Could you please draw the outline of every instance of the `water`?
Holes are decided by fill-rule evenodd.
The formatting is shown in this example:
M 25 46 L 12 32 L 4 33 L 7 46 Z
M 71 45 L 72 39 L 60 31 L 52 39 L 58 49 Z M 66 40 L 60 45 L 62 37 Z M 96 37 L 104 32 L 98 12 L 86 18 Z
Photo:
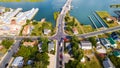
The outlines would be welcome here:
M 112 11 L 117 9 L 113 9 L 109 8 L 109 5 L 112 4 L 119 4 L 120 2 L 120 0 L 73 0 L 72 4 L 73 8 L 70 12 L 71 15 L 75 17 L 83 24 L 89 24 L 93 26 L 93 25 L 90 21 L 88 17 L 89 16 L 93 16 L 93 12 L 99 10 L 97 11 L 101 11 L 103 10 L 107 11 L 112 15 L 116 15 L 113 13 L 114 12 Z M 46 18 L 46 20 L 52 22 L 53 25 L 55 25 L 55 22 L 53 18 L 53 13 L 56 11 L 60 11 L 61 7 L 64 5 L 65 1 L 66 0 L 46 0 L 43 2 L 37 2 L 33 3 L 27 2 L 16 3 L 18 2 L 10 3 L 2 3 L 1 1 L 0 6 L 3 6 L 11 8 L 18 8 L 20 7 L 24 9 L 23 11 L 30 10 L 28 9 L 35 8 L 39 8 L 39 12 L 38 13 L 35 17 L 34 19 L 37 20 L 41 20 L 42 18 Z M 99 28 L 100 27 L 102 26 L 97 22 L 95 18 L 93 19 Z

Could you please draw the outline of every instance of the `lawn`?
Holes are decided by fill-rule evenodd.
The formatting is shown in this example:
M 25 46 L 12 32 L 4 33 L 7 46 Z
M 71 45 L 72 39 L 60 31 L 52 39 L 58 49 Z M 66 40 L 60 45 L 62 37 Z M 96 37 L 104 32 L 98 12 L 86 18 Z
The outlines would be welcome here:
M 106 17 L 110 17 L 111 15 L 106 11 L 98 11 L 96 12 L 101 19 L 106 23 L 108 27 L 113 27 L 118 25 L 116 22 L 112 23 L 110 23 L 106 20 L 105 19 Z
M 55 32 L 55 30 L 50 22 L 45 22 L 41 23 L 43 22 L 39 22 L 33 25 L 34 26 L 34 30 L 33 28 L 31 35 L 33 36 L 37 36 L 44 35 L 43 32 L 44 29 L 50 29 L 51 31 L 52 32 L 48 35 L 50 36 L 54 34 Z
M 97 58 L 94 56 L 93 56 L 90 61 L 84 62 L 86 63 L 82 65 L 84 65 L 84 68 L 102 68 L 102 67 L 99 62 Z
M 4 48 L 0 50 L 0 59 L 3 57 L 7 50 L 8 49 Z

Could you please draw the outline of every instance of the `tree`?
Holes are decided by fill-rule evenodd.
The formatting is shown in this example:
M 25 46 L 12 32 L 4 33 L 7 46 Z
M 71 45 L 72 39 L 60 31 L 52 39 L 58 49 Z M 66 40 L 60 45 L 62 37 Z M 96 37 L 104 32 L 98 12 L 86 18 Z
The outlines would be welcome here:
M 92 45 L 96 47 L 97 42 L 95 38 L 96 37 L 90 37 L 89 40 L 92 44 Z
M 113 56 L 115 55 L 111 55 L 110 57 L 109 55 L 111 62 L 116 66 L 114 67 L 119 68 L 120 66 L 120 58 L 118 57 Z
M 42 43 L 42 51 L 44 52 L 48 52 L 48 39 L 47 38 L 43 38 L 41 39 Z

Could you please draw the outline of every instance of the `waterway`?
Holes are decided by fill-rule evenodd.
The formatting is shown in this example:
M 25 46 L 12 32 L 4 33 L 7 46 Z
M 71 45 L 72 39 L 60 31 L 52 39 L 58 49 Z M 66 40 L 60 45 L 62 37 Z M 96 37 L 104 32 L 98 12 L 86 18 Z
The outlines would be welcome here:
M 115 10 L 119 10 L 116 8 L 111 8 L 109 7 L 111 3 L 112 4 L 119 4 L 120 2 L 119 0 L 88 0 L 90 1 L 86 0 L 73 0 L 72 5 L 73 6 L 71 11 L 70 12 L 71 15 L 75 17 L 83 24 L 89 24 L 93 26 L 94 27 L 90 20 L 89 20 L 88 16 L 91 16 L 95 22 L 98 27 L 101 27 L 101 24 L 98 22 L 97 21 L 93 16 L 93 12 L 96 11 L 108 11 L 111 15 L 115 16 L 116 15 L 112 12 Z M 62 6 L 64 5 L 65 1 L 66 0 L 46 0 L 42 2 L 37 2 L 33 3 L 29 2 L 24 2 L 16 3 L 18 2 L 6 3 L 0 2 L 0 6 L 3 6 L 11 8 L 18 8 L 20 7 L 24 9 L 23 11 L 30 10 L 28 9 L 35 8 L 39 8 L 39 12 L 38 13 L 35 17 L 34 19 L 37 20 L 41 20 L 42 18 L 46 18 L 46 20 L 52 22 L 53 25 L 55 25 L 55 22 L 53 17 L 53 13 L 56 11 L 60 11 Z

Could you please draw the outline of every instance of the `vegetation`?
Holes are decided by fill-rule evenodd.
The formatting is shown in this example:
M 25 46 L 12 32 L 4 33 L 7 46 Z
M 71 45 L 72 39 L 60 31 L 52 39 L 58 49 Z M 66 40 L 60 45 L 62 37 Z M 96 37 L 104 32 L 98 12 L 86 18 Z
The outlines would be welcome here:
M 118 57 L 113 56 L 115 55 L 110 55 L 109 57 L 111 61 L 115 66 L 117 68 L 119 68 L 120 66 L 120 58 Z
M 40 42 L 42 42 L 42 51 L 44 52 L 48 52 L 48 42 L 49 42 L 47 38 L 41 38 Z
M 96 47 L 97 42 L 95 37 L 90 37 L 89 40 L 92 44 L 92 45 Z
M 57 18 L 60 12 L 54 12 L 54 20 L 57 20 Z
M 96 12 L 101 19 L 106 23 L 108 27 L 113 27 L 119 25 L 117 23 L 112 20 L 113 21 L 107 21 L 106 18 L 111 16 L 110 15 L 108 12 L 104 11 L 98 11 Z
M 120 4 L 113 4 L 109 6 L 111 7 L 109 8 L 120 8 Z
M 4 40 L 3 39 L 1 43 L 6 49 L 10 49 L 9 48 L 14 42 L 14 40 L 9 39 L 5 39 Z
M 84 54 L 83 53 L 82 49 L 80 49 L 78 43 L 79 45 L 79 39 L 75 36 L 74 35 L 71 39 L 72 51 L 73 56 L 71 56 L 75 59 L 74 60 L 70 60 L 69 62 L 65 64 L 65 68 L 82 68 L 82 66 L 80 62 L 80 61 L 82 58 Z
M 0 2 L 40 2 L 44 0 L 42 0 L 0 0 Z
M 76 28 L 78 30 L 79 34 L 87 33 L 90 32 L 94 31 L 92 27 L 90 25 L 86 25 L 80 24 L 80 22 L 75 18 L 69 15 L 69 14 L 68 12 L 65 18 L 65 23 L 66 21 L 65 26 L 66 24 L 65 30 L 67 31 L 64 31 L 68 34 L 73 35 L 73 28 Z
M 50 29 L 51 31 L 50 35 L 49 33 L 50 36 L 54 34 L 55 32 L 55 30 L 50 22 L 45 22 L 41 23 L 43 22 L 37 22 L 35 21 L 31 24 L 33 24 L 34 28 L 32 31 L 31 35 L 34 36 L 39 36 L 44 35 L 43 32 L 44 29 Z
M 25 64 L 23 68 L 33 68 L 31 67 L 38 68 L 47 68 L 47 65 L 49 65 L 49 60 L 48 62 L 49 57 L 47 53 L 39 53 L 38 50 L 37 46 L 31 47 L 26 47 L 22 45 L 20 48 L 20 50 L 14 55 L 15 57 L 20 56 L 24 57 Z M 29 60 L 33 60 L 35 62 L 31 65 L 27 65 L 27 61 Z

